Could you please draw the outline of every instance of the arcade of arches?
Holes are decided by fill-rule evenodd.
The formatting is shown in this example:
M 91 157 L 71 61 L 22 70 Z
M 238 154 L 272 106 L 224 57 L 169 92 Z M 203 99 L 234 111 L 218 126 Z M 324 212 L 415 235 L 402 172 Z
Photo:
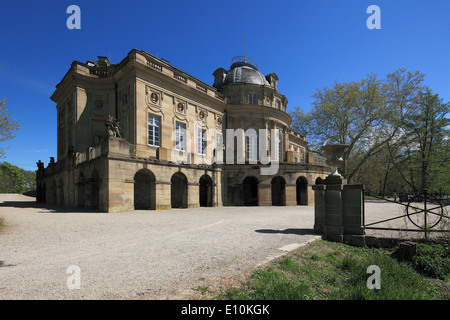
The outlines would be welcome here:
M 272 177 L 249 174 L 236 179 L 232 180 L 222 172 L 213 170 L 196 170 L 173 168 L 160 175 L 157 169 L 147 165 L 146 168 L 135 168 L 133 177 L 112 180 L 102 179 L 98 169 L 90 171 L 86 169 L 74 174 L 75 193 L 68 192 L 67 184 L 72 183 L 69 179 L 62 177 L 56 177 L 46 183 L 38 185 L 38 197 L 41 202 L 56 205 L 66 205 L 71 202 L 74 207 L 94 210 L 111 211 L 101 205 L 106 202 L 105 198 L 109 197 L 110 201 L 113 197 L 122 203 L 129 205 L 120 211 L 139 210 L 155 210 L 177 208 L 210 207 L 223 206 L 278 206 L 313 205 L 313 195 L 310 182 L 313 177 L 281 175 Z M 119 180 L 121 181 L 121 187 L 106 188 Z M 223 188 L 220 179 L 229 184 Z M 119 190 L 113 195 L 115 189 Z

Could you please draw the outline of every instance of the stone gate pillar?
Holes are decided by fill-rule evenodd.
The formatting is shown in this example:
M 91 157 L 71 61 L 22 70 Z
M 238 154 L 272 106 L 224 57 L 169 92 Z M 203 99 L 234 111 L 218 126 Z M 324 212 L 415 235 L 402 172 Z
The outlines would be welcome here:
M 328 183 L 326 181 L 322 184 L 312 186 L 315 193 L 315 216 L 314 231 L 323 234 L 326 240 L 338 242 L 344 242 L 349 236 L 356 235 L 364 235 L 363 220 L 363 185 L 350 185 L 342 183 Z
M 364 235 L 363 220 L 364 207 L 363 194 L 363 185 L 348 185 L 346 181 L 337 171 L 337 167 L 342 157 L 342 153 L 347 145 L 328 145 L 323 148 L 328 157 L 327 164 L 333 168 L 332 173 L 318 184 L 313 186 L 315 201 L 315 214 L 314 231 L 323 234 L 326 240 L 338 242 L 345 242 L 350 237 L 357 235 Z

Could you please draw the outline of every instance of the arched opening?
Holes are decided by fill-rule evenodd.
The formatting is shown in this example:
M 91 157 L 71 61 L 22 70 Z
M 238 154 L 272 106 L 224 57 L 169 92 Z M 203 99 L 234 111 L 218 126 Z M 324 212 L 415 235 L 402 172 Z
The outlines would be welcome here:
M 296 195 L 297 205 L 308 205 L 308 194 L 307 190 L 308 186 L 308 182 L 306 178 L 304 177 L 299 177 L 296 181 Z
M 51 203 L 55 205 L 57 204 L 57 188 L 56 181 L 57 180 L 53 179 L 51 187 L 51 194 L 52 196 Z
M 258 185 L 259 181 L 254 177 L 246 177 L 243 182 L 243 194 L 244 206 L 258 206 Z
M 156 210 L 156 179 L 154 173 L 147 169 L 142 169 L 137 172 L 134 177 L 134 203 L 135 209 L 140 210 Z
M 62 207 L 64 204 L 64 188 L 63 179 L 61 178 L 59 182 L 59 203 Z
M 100 209 L 99 208 L 99 180 L 100 180 L 98 171 L 97 170 L 93 170 L 91 177 L 90 186 L 90 191 L 91 195 L 90 200 L 91 201 L 90 205 L 91 209 L 96 210 Z
M 278 176 L 273 178 L 271 184 L 272 204 L 274 206 L 285 206 L 286 204 L 286 183 L 284 178 L 280 176 Z
M 213 191 L 213 185 L 211 177 L 209 175 L 205 174 L 200 178 L 199 185 L 199 201 L 200 207 L 212 207 Z
M 80 173 L 77 185 L 78 197 L 78 207 L 80 208 L 84 208 L 85 206 L 85 181 L 84 174 L 82 173 Z
M 187 179 L 185 175 L 181 172 L 177 172 L 172 176 L 171 181 L 171 204 L 172 208 L 187 208 L 188 206 L 187 201 L 188 197 L 187 196 L 188 192 Z

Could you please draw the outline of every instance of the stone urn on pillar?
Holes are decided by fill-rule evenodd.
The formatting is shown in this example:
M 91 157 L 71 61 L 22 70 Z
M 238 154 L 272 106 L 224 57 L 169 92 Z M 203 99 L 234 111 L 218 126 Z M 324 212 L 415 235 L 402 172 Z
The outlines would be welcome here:
M 339 165 L 343 163 L 344 151 L 350 146 L 347 144 L 342 144 L 336 143 L 338 144 L 327 144 L 323 146 L 320 150 L 324 152 L 326 159 L 326 164 L 331 167 L 332 171 L 331 174 L 326 177 L 326 183 L 337 183 L 339 184 L 346 183 L 345 179 L 342 176 L 338 171 Z

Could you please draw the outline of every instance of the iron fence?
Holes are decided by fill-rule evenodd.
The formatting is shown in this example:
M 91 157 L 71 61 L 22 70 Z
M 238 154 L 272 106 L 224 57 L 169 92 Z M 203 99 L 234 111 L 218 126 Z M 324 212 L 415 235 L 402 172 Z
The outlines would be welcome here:
M 363 205 L 363 224 L 365 229 L 390 231 L 423 232 L 426 240 L 428 237 L 429 233 L 438 232 L 450 233 L 449 226 L 449 216 L 446 208 L 449 204 L 448 199 L 444 201 L 429 193 L 428 193 L 426 188 L 422 193 L 413 195 L 406 198 L 401 198 L 392 200 L 363 191 L 364 196 L 368 196 L 388 202 L 394 203 L 404 207 L 404 214 L 390 218 L 366 224 L 366 220 L 365 199 Z M 380 224 L 391 222 L 398 219 L 406 219 L 411 222 L 415 228 L 403 227 L 405 228 L 387 227 L 381 227 Z

